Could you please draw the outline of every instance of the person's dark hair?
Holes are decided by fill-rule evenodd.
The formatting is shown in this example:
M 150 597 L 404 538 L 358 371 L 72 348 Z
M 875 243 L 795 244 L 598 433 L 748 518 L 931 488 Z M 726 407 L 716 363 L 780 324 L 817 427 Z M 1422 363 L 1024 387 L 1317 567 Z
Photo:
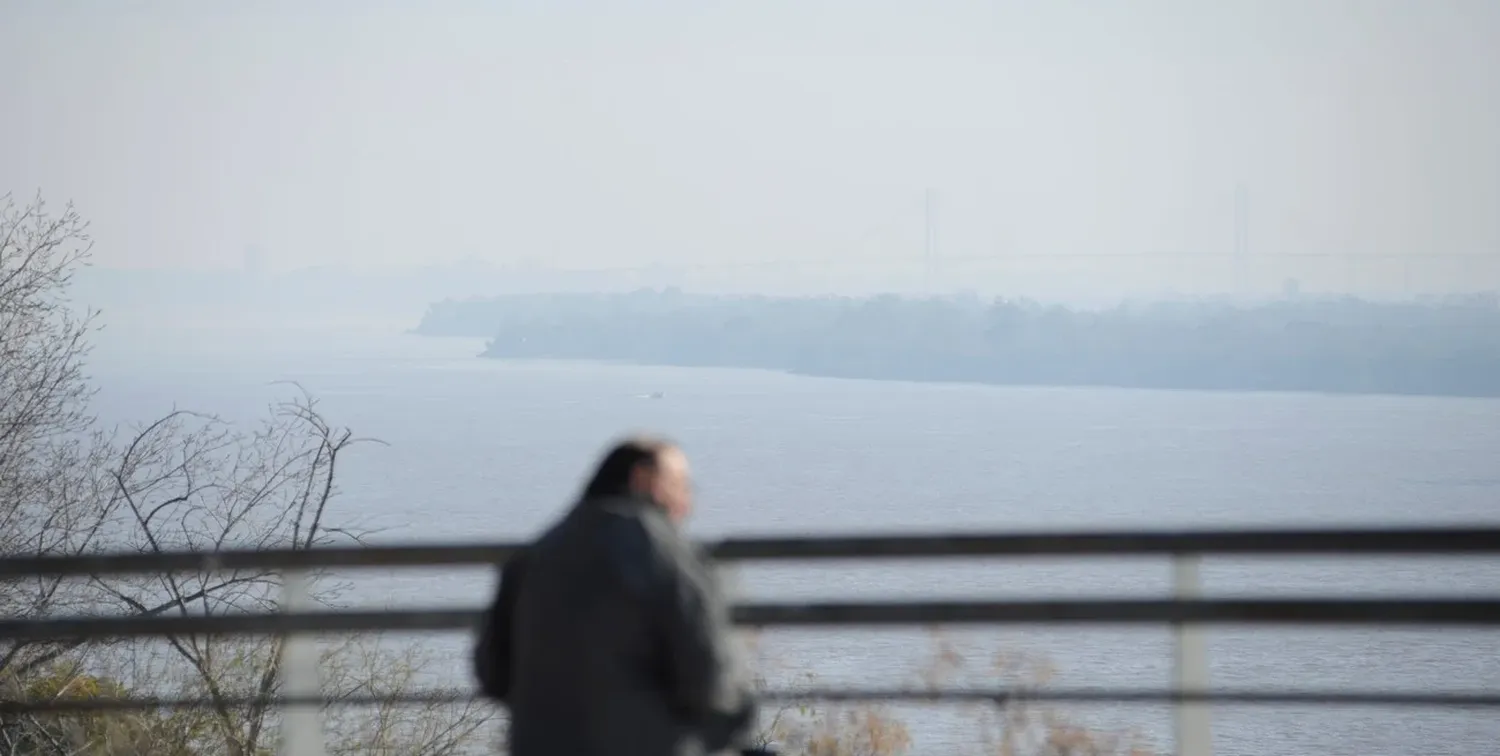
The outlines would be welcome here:
M 640 465 L 655 465 L 662 452 L 676 446 L 668 440 L 654 437 L 638 436 L 625 439 L 615 444 L 603 458 L 583 492 L 583 499 L 591 499 L 629 495 L 632 472 Z

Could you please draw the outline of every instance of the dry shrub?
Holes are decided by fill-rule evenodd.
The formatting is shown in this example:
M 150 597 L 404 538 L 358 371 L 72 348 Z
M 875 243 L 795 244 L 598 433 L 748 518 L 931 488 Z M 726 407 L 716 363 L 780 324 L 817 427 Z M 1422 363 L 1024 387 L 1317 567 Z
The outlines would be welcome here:
M 1023 697 L 1002 707 L 989 704 L 955 704 L 974 728 L 971 744 L 965 752 L 974 756 L 1156 756 L 1134 732 L 1097 731 L 1050 707 L 1026 702 Z M 909 728 L 889 707 L 875 703 L 825 705 L 801 701 L 772 708 L 759 739 L 762 744 L 775 744 L 788 756 L 906 756 L 914 746 Z M 1049 685 L 1055 674 L 1050 664 L 1040 656 L 1001 649 L 974 649 L 953 640 L 937 629 L 932 632 L 932 652 L 916 672 L 923 685 L 931 689 L 966 687 L 1023 692 Z M 756 683 L 763 688 L 769 687 L 766 675 L 782 666 L 768 656 L 754 633 L 747 639 L 757 673 Z M 793 675 L 793 683 L 811 686 L 817 679 L 811 672 Z
M 818 712 L 782 738 L 780 744 L 786 751 L 811 756 L 892 756 L 906 753 L 912 743 L 907 726 L 880 706 L 858 707 L 836 707 Z

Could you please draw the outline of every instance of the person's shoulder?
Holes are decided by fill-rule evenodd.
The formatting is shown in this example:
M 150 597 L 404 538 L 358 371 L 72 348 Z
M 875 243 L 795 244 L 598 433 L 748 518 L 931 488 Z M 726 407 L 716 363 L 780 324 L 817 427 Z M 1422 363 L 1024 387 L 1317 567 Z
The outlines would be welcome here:
M 546 561 L 548 555 L 560 548 L 560 542 L 568 540 L 569 518 L 565 515 L 549 525 L 513 554 L 506 564 L 508 566 L 512 564 L 523 567 L 528 564 Z
M 602 508 L 591 518 L 591 529 L 601 539 L 641 548 L 648 547 L 654 535 L 645 520 L 637 513 L 626 510 L 617 510 Z
M 630 512 L 599 511 L 592 519 L 593 542 L 603 566 L 633 592 L 652 593 L 653 587 L 662 581 L 666 565 L 662 548 L 646 521 Z
M 526 570 L 530 557 L 530 553 L 535 547 L 534 542 L 521 546 L 514 551 L 498 566 L 502 577 L 518 578 Z

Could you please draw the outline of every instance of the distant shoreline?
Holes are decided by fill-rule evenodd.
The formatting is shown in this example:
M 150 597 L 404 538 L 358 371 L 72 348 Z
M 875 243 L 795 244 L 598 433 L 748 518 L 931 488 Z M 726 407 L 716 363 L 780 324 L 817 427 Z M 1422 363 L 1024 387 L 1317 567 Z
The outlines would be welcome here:
M 646 291 L 629 293 L 514 296 L 433 304 L 416 330 L 424 336 L 490 336 L 481 357 L 610 361 L 671 367 L 759 369 L 822 378 L 1025 387 L 1085 387 L 1188 391 L 1305 393 L 1339 395 L 1500 398 L 1500 303 L 1493 295 L 1436 302 L 1378 303 L 1355 300 L 1287 300 L 1248 305 L 1217 303 L 1159 303 L 1085 312 L 1026 302 L 964 298 L 733 298 Z

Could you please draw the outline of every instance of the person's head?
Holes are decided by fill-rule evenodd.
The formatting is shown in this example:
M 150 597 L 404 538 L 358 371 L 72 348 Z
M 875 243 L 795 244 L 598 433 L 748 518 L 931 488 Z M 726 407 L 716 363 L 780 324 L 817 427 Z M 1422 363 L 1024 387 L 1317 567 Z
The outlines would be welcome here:
M 639 496 L 650 500 L 664 509 L 673 521 L 681 522 L 691 514 L 693 505 L 690 472 L 686 457 L 674 443 L 660 438 L 637 436 L 620 441 L 604 456 L 583 494 L 585 500 L 623 496 Z

